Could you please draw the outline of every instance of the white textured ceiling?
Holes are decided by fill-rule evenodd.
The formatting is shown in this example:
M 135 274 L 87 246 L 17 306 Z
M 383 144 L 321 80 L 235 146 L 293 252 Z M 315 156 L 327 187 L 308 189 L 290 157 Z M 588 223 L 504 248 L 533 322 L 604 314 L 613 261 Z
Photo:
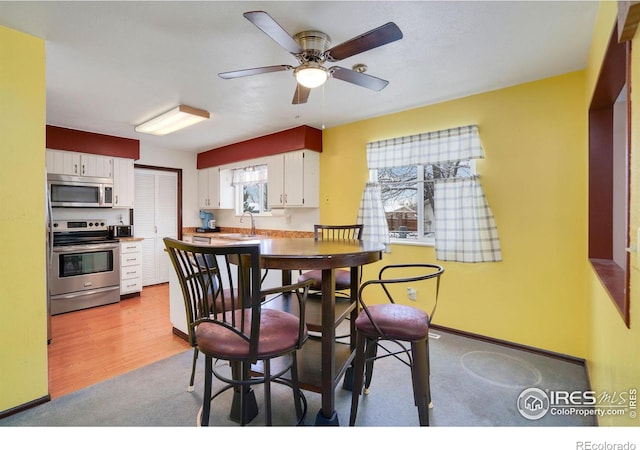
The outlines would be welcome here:
M 0 1 L 0 24 L 47 40 L 47 124 L 142 140 L 143 146 L 198 152 L 301 125 L 330 127 L 578 70 L 585 67 L 598 5 L 598 1 L 495 1 L 411 1 L 352 1 L 254 2 L 232 1 L 168 2 L 12 2 Z M 383 91 L 376 92 L 335 79 L 312 91 L 307 104 L 291 105 L 296 82 L 290 72 L 279 72 L 225 81 L 216 75 L 223 71 L 282 64 L 296 65 L 296 59 L 243 17 L 243 11 L 265 10 L 291 35 L 304 30 L 320 30 L 330 35 L 333 46 L 392 20 L 404 33 L 403 39 L 333 64 L 349 68 L 360 62 L 368 65 L 368 74 L 390 81 Z M 213 119 L 164 137 L 135 134 L 133 126 L 181 103 L 210 111 Z

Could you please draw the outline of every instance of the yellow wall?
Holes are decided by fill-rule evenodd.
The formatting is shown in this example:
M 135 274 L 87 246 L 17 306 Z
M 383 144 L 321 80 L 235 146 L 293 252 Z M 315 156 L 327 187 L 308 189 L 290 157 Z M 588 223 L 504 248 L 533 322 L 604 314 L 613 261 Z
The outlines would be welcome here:
M 640 270 L 635 261 L 635 252 L 632 256 L 632 266 L 630 276 L 630 330 L 625 326 L 620 315 L 592 270 L 588 268 L 589 340 L 587 366 L 589 371 L 592 388 L 598 392 L 619 392 L 631 389 L 640 389 L 640 293 Z M 636 33 L 632 46 L 632 95 L 631 99 L 632 111 L 630 216 L 631 242 L 637 244 L 635 232 L 640 226 L 640 211 L 638 207 L 640 203 L 640 126 L 637 118 L 640 114 L 640 49 L 640 33 Z M 587 102 L 590 100 L 600 69 L 604 53 L 616 20 L 616 2 L 602 2 L 594 33 L 587 71 L 588 82 L 586 92 Z M 599 420 L 600 425 L 640 425 L 639 420 L 627 414 L 619 417 L 604 417 Z
M 0 70 L 0 250 L 0 379 L 0 412 L 48 395 L 47 372 L 45 226 L 45 50 L 44 41 L 0 26 L 0 59 L 2 66 Z
M 478 264 L 444 263 L 445 271 L 441 288 L 441 300 L 434 322 L 440 325 L 582 358 L 586 356 L 587 306 L 586 301 L 587 184 L 585 73 L 582 71 L 325 130 L 321 163 L 322 180 L 321 185 L 321 222 L 326 223 L 341 223 L 355 221 L 363 187 L 367 177 L 366 142 L 469 124 L 478 124 L 486 156 L 477 166 L 485 192 L 496 219 L 502 246 L 503 262 Z M 436 262 L 434 248 L 393 245 L 392 252 L 384 257 L 383 263 L 416 261 Z M 373 274 L 372 267 L 368 267 L 365 276 Z

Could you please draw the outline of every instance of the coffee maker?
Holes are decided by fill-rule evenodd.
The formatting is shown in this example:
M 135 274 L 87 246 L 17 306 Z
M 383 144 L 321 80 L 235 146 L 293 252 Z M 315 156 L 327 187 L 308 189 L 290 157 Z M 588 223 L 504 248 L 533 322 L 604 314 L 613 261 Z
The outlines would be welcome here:
M 197 228 L 195 232 L 214 232 L 219 230 L 216 225 L 216 221 L 213 218 L 213 213 L 200 210 L 200 217 L 202 221 L 202 227 Z

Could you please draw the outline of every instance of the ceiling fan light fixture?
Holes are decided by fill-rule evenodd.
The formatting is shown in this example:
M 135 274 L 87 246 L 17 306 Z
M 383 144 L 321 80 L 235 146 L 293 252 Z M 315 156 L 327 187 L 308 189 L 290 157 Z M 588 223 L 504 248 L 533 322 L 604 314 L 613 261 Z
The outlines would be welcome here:
M 298 83 L 307 88 L 313 88 L 321 86 L 329 77 L 328 70 L 316 63 L 309 63 L 299 67 L 294 70 L 294 75 Z
M 137 132 L 162 136 L 182 129 L 202 121 L 210 118 L 210 112 L 184 105 L 180 105 L 154 118 L 136 126 L 134 129 Z

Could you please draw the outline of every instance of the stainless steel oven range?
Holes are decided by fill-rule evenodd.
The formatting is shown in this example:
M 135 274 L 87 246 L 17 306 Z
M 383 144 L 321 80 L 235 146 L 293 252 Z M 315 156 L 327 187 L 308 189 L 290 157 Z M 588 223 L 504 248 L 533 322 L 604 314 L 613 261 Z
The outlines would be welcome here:
M 117 302 L 120 300 L 120 270 L 119 241 L 109 237 L 108 227 L 102 220 L 60 220 L 52 222 L 53 245 L 51 263 L 49 269 L 49 284 L 50 314 L 53 315 Z

